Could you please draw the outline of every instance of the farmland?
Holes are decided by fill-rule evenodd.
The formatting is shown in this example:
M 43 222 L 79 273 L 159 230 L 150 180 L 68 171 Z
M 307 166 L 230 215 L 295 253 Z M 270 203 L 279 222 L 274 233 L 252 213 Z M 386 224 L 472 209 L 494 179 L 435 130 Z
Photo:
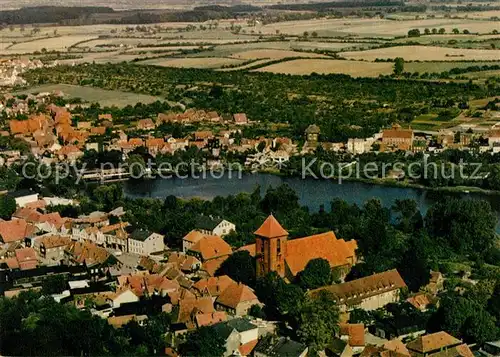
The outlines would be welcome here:
M 297 60 L 288 61 L 270 65 L 256 70 L 262 72 L 267 72 L 302 75 L 314 73 L 323 74 L 340 73 L 350 75 L 354 77 L 376 77 L 381 74 L 390 74 L 392 71 L 392 63 L 371 63 L 356 61 L 330 60 L 328 59 L 295 59 Z
M 397 57 L 401 57 L 408 61 L 454 61 L 458 60 L 462 61 L 467 60 L 471 61 L 476 60 L 488 60 L 495 61 L 499 59 L 500 50 L 485 50 L 459 49 L 430 46 L 395 46 L 397 47 L 373 49 L 364 51 L 342 52 L 341 56 L 347 59 L 352 59 L 370 61 L 374 61 L 377 59 L 393 59 Z
M 45 54 L 52 58 L 60 57 L 58 64 L 133 62 L 142 65 L 168 66 L 182 68 L 197 68 L 229 71 L 240 70 L 294 74 L 333 73 L 373 77 L 392 74 L 393 63 L 374 63 L 378 60 L 392 60 L 401 56 L 405 61 L 405 71 L 413 73 L 439 73 L 457 68 L 496 64 L 500 62 L 500 22 L 491 20 L 499 11 L 484 11 L 452 16 L 442 13 L 426 15 L 411 12 L 389 13 L 384 16 L 349 15 L 340 18 L 318 14 L 317 18 L 287 20 L 283 18 L 271 21 L 263 14 L 264 20 L 252 21 L 254 15 L 195 22 L 167 22 L 143 25 L 105 24 L 78 26 L 12 26 L 0 30 L 0 56 L 5 58 L 15 55 L 42 59 Z M 486 72 L 470 77 L 482 81 L 489 76 L 496 76 L 498 71 Z M 409 37 L 407 31 L 419 29 L 421 35 Z M 290 16 L 285 10 L 284 16 Z M 70 57 L 61 56 L 68 53 Z
M 107 90 L 98 88 L 63 84 L 55 85 L 49 84 L 51 85 L 44 85 L 32 87 L 27 90 L 18 92 L 18 94 L 24 94 L 44 92 L 61 91 L 70 97 L 77 97 L 89 102 L 99 102 L 101 106 L 112 106 L 123 107 L 129 104 L 140 102 L 145 104 L 153 102 L 162 98 L 153 96 L 128 92 Z
M 209 57 L 205 58 L 201 57 L 196 58 L 179 58 L 165 59 L 165 58 L 149 60 L 141 62 L 139 63 L 146 65 L 154 65 L 168 67 L 191 68 L 219 68 L 223 66 L 234 65 L 238 65 L 244 62 L 241 60 L 230 58 L 221 58 Z

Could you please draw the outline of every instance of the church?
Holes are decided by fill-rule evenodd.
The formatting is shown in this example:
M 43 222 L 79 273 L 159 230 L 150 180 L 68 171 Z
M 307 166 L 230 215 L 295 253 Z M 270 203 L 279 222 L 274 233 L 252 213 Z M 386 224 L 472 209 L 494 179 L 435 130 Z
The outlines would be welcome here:
M 273 215 L 270 215 L 259 228 L 255 231 L 256 241 L 254 245 L 242 247 L 256 257 L 256 267 L 257 277 L 262 277 L 272 271 L 291 281 L 294 277 L 304 269 L 309 261 L 317 258 L 321 258 L 328 261 L 332 269 L 339 269 L 343 277 L 348 273 L 353 265 L 356 264 L 356 256 L 357 242 L 354 240 L 346 241 L 342 239 L 337 239 L 333 231 L 296 239 L 288 240 L 288 233 L 280 224 Z

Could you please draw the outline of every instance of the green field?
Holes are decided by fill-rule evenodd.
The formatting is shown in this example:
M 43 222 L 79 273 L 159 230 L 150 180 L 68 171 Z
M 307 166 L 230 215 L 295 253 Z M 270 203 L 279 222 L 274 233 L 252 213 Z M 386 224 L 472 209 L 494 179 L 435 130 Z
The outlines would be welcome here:
M 112 106 L 123 107 L 130 104 L 134 104 L 139 102 L 144 103 L 150 103 L 163 98 L 159 97 L 128 92 L 106 90 L 97 88 L 64 84 L 59 84 L 55 85 L 44 85 L 32 87 L 14 94 L 25 94 L 56 91 L 60 90 L 66 95 L 70 97 L 79 97 L 88 102 L 99 102 L 103 106 Z

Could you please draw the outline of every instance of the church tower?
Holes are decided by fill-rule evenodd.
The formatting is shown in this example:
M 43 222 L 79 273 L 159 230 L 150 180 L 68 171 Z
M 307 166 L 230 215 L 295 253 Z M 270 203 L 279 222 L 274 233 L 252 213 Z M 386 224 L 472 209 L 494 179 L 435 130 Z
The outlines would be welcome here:
M 271 214 L 254 234 L 256 235 L 256 271 L 258 279 L 273 271 L 277 272 L 281 277 L 285 277 L 285 260 L 287 249 L 287 241 L 288 233 Z

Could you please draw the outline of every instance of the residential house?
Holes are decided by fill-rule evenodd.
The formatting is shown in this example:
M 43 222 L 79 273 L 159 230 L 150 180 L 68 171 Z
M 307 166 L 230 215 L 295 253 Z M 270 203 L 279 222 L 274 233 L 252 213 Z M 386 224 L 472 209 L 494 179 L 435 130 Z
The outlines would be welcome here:
M 500 356 L 500 340 L 496 341 L 486 342 L 483 346 L 481 350 L 481 353 L 486 355 L 486 357 Z
M 27 237 L 31 236 L 35 230 L 34 226 L 23 219 L 13 219 L 9 221 L 0 221 L 0 241 L 3 243 L 21 242 Z
M 302 238 L 288 240 L 288 233 L 271 214 L 254 234 L 256 235 L 256 242 L 254 250 L 257 254 L 256 265 L 257 276 L 262 277 L 272 271 L 276 271 L 281 277 L 287 277 L 290 281 L 305 268 L 308 262 L 313 259 L 322 258 L 328 261 L 331 267 L 336 269 L 342 274 L 347 274 L 352 266 L 356 263 L 356 254 L 357 244 L 356 240 L 346 241 L 342 239 L 337 239 L 333 231 Z
M 222 337 L 225 341 L 225 346 L 226 350 L 223 356 L 230 356 L 241 355 L 245 356 L 250 354 L 253 349 L 257 344 L 259 336 L 258 326 L 243 318 L 236 319 L 232 319 L 212 326 L 217 333 L 217 335 Z
M 414 139 L 414 135 L 413 130 L 409 129 L 402 129 L 401 126 L 396 124 L 390 129 L 383 130 L 382 137 L 382 147 L 383 151 L 392 150 L 400 150 L 407 151 L 412 150 L 412 147 Z
M 361 154 L 365 152 L 366 151 L 365 144 L 365 140 L 360 138 L 349 138 L 347 144 L 347 152 L 357 155 L 357 154 Z
M 140 130 L 152 130 L 156 127 L 152 119 L 148 118 L 149 119 L 143 119 L 139 120 L 137 124 L 137 128 Z
M 232 250 L 228 243 L 225 242 L 221 237 L 217 236 L 204 236 L 188 249 L 187 254 L 193 255 L 199 259 L 203 262 L 229 256 L 232 252 Z
M 129 235 L 128 240 L 128 252 L 134 254 L 145 255 L 147 256 L 153 253 L 163 251 L 165 248 L 163 236 L 157 233 L 153 233 L 146 230 L 138 229 Z
M 243 284 L 239 283 L 234 283 L 236 284 L 231 284 L 217 297 L 216 302 L 216 306 L 218 310 L 223 310 L 233 315 L 240 316 L 247 316 L 252 305 L 261 305 L 258 299 L 252 290 L 247 286 Z
M 226 290 L 229 286 L 237 283 L 228 276 L 224 274 L 223 276 L 204 278 L 206 279 L 201 279 L 194 284 L 192 288 L 193 292 L 198 296 L 205 297 L 212 297 L 214 301 L 218 297 Z
M 433 302 L 435 300 L 431 295 L 424 292 L 421 292 L 414 294 L 406 299 L 406 301 L 417 309 L 423 312 L 427 311 L 428 308 Z
M 207 116 L 209 121 L 214 122 L 216 122 L 221 121 L 221 117 L 219 115 L 216 111 L 209 111 L 211 112 L 207 112 Z
M 68 246 L 67 246 L 64 253 L 66 265 L 78 265 L 83 264 L 88 267 L 92 267 L 98 265 L 104 264 L 112 256 L 103 248 L 98 246 L 93 243 L 89 242 L 73 242 Z M 92 273 L 96 273 L 95 269 Z
M 127 287 L 123 287 L 125 288 L 119 289 L 114 293 L 107 296 L 107 300 L 110 304 L 113 309 L 119 308 L 122 304 L 126 304 L 131 303 L 138 302 L 140 299 L 132 289 Z
M 416 340 L 409 342 L 406 346 L 412 357 L 436 357 L 455 356 L 472 357 L 474 356 L 466 344 L 465 344 L 460 340 L 443 331 L 435 333 L 421 336 L 419 336 Z
M 109 317 L 107 320 L 109 324 L 115 328 L 120 328 L 125 325 L 132 321 L 137 321 L 139 325 L 143 325 L 145 320 L 147 320 L 147 315 L 141 315 L 129 314 L 131 315 L 126 315 Z
M 237 113 L 233 115 L 234 123 L 237 125 L 244 125 L 248 123 L 248 121 L 247 117 L 245 113 Z
M 431 271 L 430 273 L 431 277 L 429 282 L 424 289 L 426 291 L 434 295 L 435 295 L 444 288 L 444 278 L 442 274 L 443 273 Z
M 340 339 L 346 342 L 349 346 L 353 353 L 354 354 L 359 354 L 364 350 L 365 346 L 365 331 L 364 324 L 355 324 L 341 323 L 339 326 L 339 335 Z
M 99 114 L 98 116 L 98 120 L 101 121 L 111 121 L 112 123 L 113 119 L 112 114 Z
M 213 218 L 210 216 L 206 216 L 202 215 L 197 217 L 195 224 L 195 229 L 206 235 L 220 236 L 222 237 L 228 234 L 232 231 L 236 231 L 236 226 L 232 223 L 226 220 L 219 218 Z
M 357 308 L 369 311 L 375 310 L 384 306 L 390 303 L 399 302 L 401 290 L 407 286 L 396 269 L 392 270 L 343 283 L 320 288 L 311 291 L 310 294 L 315 295 L 320 291 L 328 291 L 333 294 L 341 310 L 346 311 Z
M 77 124 L 77 129 L 82 130 L 90 130 L 92 127 L 92 123 L 88 121 L 79 121 Z
M 18 263 L 19 268 L 22 270 L 26 270 L 35 269 L 38 265 L 38 261 L 37 259 L 35 250 L 32 248 L 23 248 L 19 249 L 15 249 L 15 256 Z
M 129 288 L 137 297 L 157 295 L 166 296 L 170 293 L 178 291 L 180 287 L 178 283 L 158 274 L 150 274 L 146 272 L 143 272 L 132 275 L 123 275 L 118 277 L 118 282 L 117 291 L 121 291 Z
M 399 339 L 395 339 L 385 343 L 385 344 L 380 346 L 370 345 L 366 346 L 362 353 L 358 357 L 411 357 L 411 356 L 406 347 Z
M 184 329 L 190 330 L 196 328 L 197 321 L 196 320 L 197 315 L 202 315 L 213 314 L 215 311 L 211 297 L 207 297 L 195 298 L 189 297 L 179 301 L 178 313 L 175 322 L 184 326 Z
M 253 351 L 253 355 L 256 357 L 272 357 L 276 356 L 299 357 L 307 357 L 308 349 L 307 345 L 297 342 L 285 337 L 281 337 L 273 335 L 271 335 L 259 340 L 259 341 Z
M 7 193 L 7 194 L 15 199 L 16 203 L 17 206 L 22 207 L 30 203 L 36 202 L 39 198 L 39 194 L 30 190 L 19 190 L 17 191 L 11 192 Z
M 60 261 L 64 259 L 64 252 L 67 246 L 68 246 L 73 242 L 70 238 L 66 236 L 52 235 L 47 235 L 36 239 L 34 248 L 38 248 L 40 256 L 48 260 Z
M 196 314 L 195 318 L 196 322 L 196 326 L 199 328 L 203 326 L 211 326 L 215 324 L 227 321 L 227 316 L 226 312 L 222 311 L 214 311 L 216 312 L 200 314 Z
M 182 241 L 183 253 L 185 253 L 194 245 L 200 240 L 204 237 L 208 236 L 209 235 L 205 234 L 198 230 L 192 230 L 187 234 L 183 237 Z

